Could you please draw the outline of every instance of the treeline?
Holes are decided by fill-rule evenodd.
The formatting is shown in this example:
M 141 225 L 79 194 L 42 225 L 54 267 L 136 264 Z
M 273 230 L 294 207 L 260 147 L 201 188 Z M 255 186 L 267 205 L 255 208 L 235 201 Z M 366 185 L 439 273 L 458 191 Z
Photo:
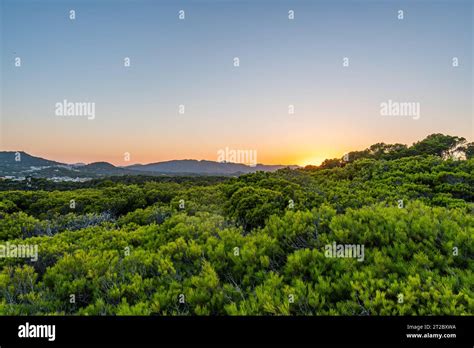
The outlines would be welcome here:
M 211 185 L 228 180 L 229 177 L 213 176 L 170 176 L 166 175 L 158 176 L 136 175 L 118 175 L 105 178 L 87 180 L 82 182 L 66 181 L 55 182 L 45 178 L 27 178 L 27 180 L 21 180 L 0 179 L 0 191 L 15 190 L 25 190 L 29 191 L 42 190 L 49 191 L 60 190 L 60 191 L 84 188 L 102 188 L 119 184 L 143 184 L 147 182 L 168 183 L 177 183 L 182 185 L 191 186 L 195 184 L 202 185 Z
M 377 143 L 362 151 L 353 151 L 346 154 L 341 158 L 327 159 L 319 166 L 307 166 L 307 169 L 324 169 L 344 166 L 346 164 L 360 159 L 367 158 L 379 160 L 392 160 L 405 157 L 418 156 L 437 156 L 446 159 L 467 159 L 474 158 L 474 142 L 468 143 L 466 139 L 461 137 L 439 134 L 432 134 L 421 141 L 415 143 L 411 146 L 397 143 L 393 144 Z

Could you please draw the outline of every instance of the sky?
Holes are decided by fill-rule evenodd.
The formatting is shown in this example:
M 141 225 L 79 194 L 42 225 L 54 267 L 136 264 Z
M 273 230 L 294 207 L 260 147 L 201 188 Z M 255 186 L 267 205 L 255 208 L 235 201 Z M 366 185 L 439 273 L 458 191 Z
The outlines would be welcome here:
M 318 164 L 326 158 L 340 157 L 346 152 L 363 149 L 377 142 L 411 144 L 434 132 L 462 136 L 473 142 L 473 2 L 468 0 L 430 1 L 280 0 L 172 0 L 152 1 L 138 0 L 116 1 L 0 0 L 0 81 L 0 150 L 19 151 L 67 163 L 105 161 L 120 165 L 180 159 L 217 160 L 219 150 L 226 149 L 257 151 L 257 162 L 268 164 Z M 94 103 L 95 116 L 57 115 L 57 104 L 65 100 L 72 103 Z M 381 115 L 381 103 L 415 103 L 420 107 L 418 115 Z M 70 10 L 75 10 L 75 20 L 70 20 Z M 185 20 L 179 18 L 179 10 L 184 10 Z M 234 57 L 239 57 L 239 67 L 234 66 Z M 125 57 L 130 58 L 130 66 L 124 66 Z M 290 9 L 294 12 L 294 19 L 288 19 Z M 344 58 L 348 58 L 349 66 L 343 66 Z M 399 19 L 399 10 L 403 10 L 403 19 Z M 459 66 L 452 66 L 455 56 Z

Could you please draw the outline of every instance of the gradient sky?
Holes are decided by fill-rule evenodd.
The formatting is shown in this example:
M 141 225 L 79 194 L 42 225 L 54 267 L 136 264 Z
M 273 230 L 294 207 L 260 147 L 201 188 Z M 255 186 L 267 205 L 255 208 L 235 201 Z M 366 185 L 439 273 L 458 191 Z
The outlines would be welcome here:
M 224 148 L 257 150 L 259 164 L 317 164 L 326 158 L 340 157 L 347 151 L 363 149 L 378 142 L 411 144 L 432 133 L 444 133 L 473 139 L 473 1 L 289 1 L 240 0 L 150 1 L 65 1 L 1 0 L 1 89 L 0 150 L 22 150 L 35 155 L 65 162 L 91 162 L 104 160 L 124 166 L 124 152 L 130 152 L 132 164 L 185 158 L 217 160 L 217 151 Z M 96 102 L 96 116 L 93 121 L 83 117 L 59 117 L 55 115 L 55 104 L 65 99 L 75 102 Z M 379 104 L 389 100 L 421 103 L 421 116 L 418 121 L 408 117 L 382 117 Z M 14 57 L 22 57 L 22 68 L 14 67 Z M 123 57 L 131 57 L 131 68 L 123 67 Z M 350 67 L 342 67 L 342 57 L 350 57 Z M 186 20 L 179 20 L 177 12 L 182 9 L 186 11 Z M 405 10 L 405 20 L 397 20 L 398 9 Z M 69 9 L 76 10 L 76 21 L 69 20 Z M 240 57 L 240 68 L 233 67 L 233 57 Z M 185 104 L 185 115 L 178 114 L 178 104 Z M 452 57 L 458 57 L 460 66 L 452 68 Z M 288 104 L 295 105 L 295 114 L 288 115 Z M 289 9 L 295 10 L 295 20 L 288 20 Z

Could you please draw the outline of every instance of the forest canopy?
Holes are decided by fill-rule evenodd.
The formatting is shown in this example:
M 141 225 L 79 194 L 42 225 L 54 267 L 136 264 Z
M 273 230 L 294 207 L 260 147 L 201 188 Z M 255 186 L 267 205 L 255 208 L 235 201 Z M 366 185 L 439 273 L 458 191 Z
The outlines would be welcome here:
M 57 183 L 34 178 L 28 186 L 9 180 L 0 181 L 0 314 L 7 315 L 474 315 L 474 146 L 463 138 L 434 134 L 410 146 L 378 143 L 365 150 L 351 152 L 342 158 L 326 160 L 319 166 L 248 174 L 233 178 L 201 177 L 114 177 L 79 183 Z M 37 246 L 37 259 L 21 254 L 29 251 L 20 246 Z M 351 255 L 356 249 L 364 254 L 362 260 Z M 328 256 L 327 245 L 334 245 L 334 253 Z

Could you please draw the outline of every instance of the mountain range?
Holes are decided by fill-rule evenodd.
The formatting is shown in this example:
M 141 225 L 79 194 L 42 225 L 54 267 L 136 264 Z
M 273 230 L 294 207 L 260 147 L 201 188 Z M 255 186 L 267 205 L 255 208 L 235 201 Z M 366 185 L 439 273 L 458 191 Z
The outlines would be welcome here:
M 22 151 L 0 151 L 0 177 L 19 180 L 29 177 L 40 178 L 46 178 L 57 181 L 82 181 L 99 177 L 119 175 L 213 175 L 234 176 L 261 171 L 275 171 L 286 167 L 293 168 L 298 168 L 298 165 L 270 165 L 258 164 L 254 167 L 239 163 L 231 163 L 227 162 L 223 163 L 205 160 L 194 160 L 190 159 L 180 160 L 175 160 L 145 164 L 136 164 L 128 166 L 115 166 L 107 162 L 96 162 L 88 164 L 81 163 L 73 164 L 62 163 L 34 156 Z

